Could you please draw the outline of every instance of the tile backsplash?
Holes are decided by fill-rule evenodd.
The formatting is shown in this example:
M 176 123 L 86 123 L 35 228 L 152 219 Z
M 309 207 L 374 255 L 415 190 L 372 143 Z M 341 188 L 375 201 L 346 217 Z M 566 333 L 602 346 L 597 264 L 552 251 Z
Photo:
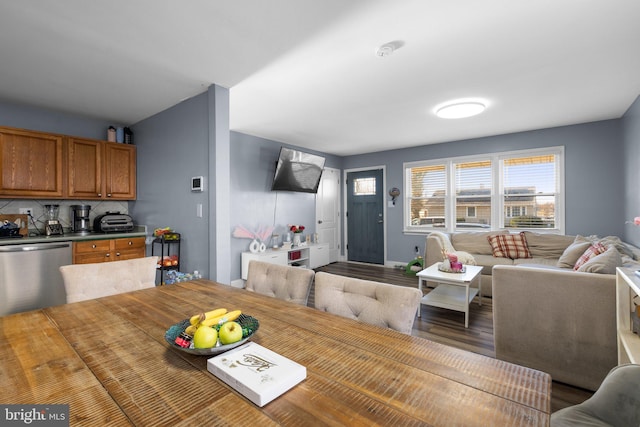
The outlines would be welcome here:
M 59 220 L 62 226 L 66 229 L 71 227 L 70 219 L 71 215 L 70 210 L 70 206 L 75 205 L 91 205 L 90 217 L 91 223 L 96 216 L 109 212 L 118 212 L 124 214 L 128 213 L 128 201 L 100 201 L 92 200 L 88 201 L 78 200 L 48 200 L 0 199 L 0 214 L 15 214 L 20 213 L 19 209 L 24 208 L 28 208 L 32 209 L 33 219 L 29 218 L 28 225 L 29 233 L 39 234 L 44 232 L 44 222 L 48 219 L 45 210 L 44 205 L 51 204 L 55 204 L 59 205 Z

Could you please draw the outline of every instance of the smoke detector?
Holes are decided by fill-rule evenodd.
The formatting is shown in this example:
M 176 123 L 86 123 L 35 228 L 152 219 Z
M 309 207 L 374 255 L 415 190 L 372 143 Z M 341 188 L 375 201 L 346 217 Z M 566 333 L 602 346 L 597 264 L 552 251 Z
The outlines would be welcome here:
M 396 50 L 404 45 L 404 42 L 400 41 L 391 41 L 393 42 L 386 43 L 380 46 L 376 49 L 376 56 L 381 57 L 386 57 L 390 55 Z

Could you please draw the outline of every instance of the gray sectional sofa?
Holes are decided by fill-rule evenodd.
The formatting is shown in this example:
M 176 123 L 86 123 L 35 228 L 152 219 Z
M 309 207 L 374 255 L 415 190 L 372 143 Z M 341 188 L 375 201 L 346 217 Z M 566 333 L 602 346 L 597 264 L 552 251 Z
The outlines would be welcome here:
M 613 237 L 602 238 L 523 232 L 531 258 L 501 258 L 493 256 L 493 249 L 486 237 L 500 232 L 489 232 L 444 234 L 435 232 L 426 239 L 425 267 L 441 260 L 443 244 L 472 255 L 477 265 L 482 265 L 483 296 L 492 296 L 495 352 L 497 358 L 544 371 L 550 374 L 554 380 L 595 391 L 610 369 L 617 365 L 615 278 L 615 267 L 620 266 L 639 269 L 640 250 Z M 596 242 L 600 242 L 608 249 L 606 253 L 591 259 L 574 272 L 573 266 L 586 249 Z M 443 235 L 449 238 L 448 242 L 441 241 Z

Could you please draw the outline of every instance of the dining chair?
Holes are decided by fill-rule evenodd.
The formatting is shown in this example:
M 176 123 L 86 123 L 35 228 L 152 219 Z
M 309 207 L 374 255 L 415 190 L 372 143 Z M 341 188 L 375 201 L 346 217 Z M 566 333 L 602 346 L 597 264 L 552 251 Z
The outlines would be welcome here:
M 422 295 L 418 289 L 337 275 L 318 271 L 315 275 L 315 308 L 324 311 L 379 326 L 393 329 L 406 334 L 411 334 L 413 324 Z
M 280 265 L 251 260 L 248 266 L 247 279 L 244 288 L 250 291 L 288 301 L 298 304 L 306 306 L 309 294 L 314 278 L 314 271 L 306 268 Z
M 589 426 L 612 426 L 616 427 L 629 426 L 640 426 L 640 365 L 634 364 L 623 364 L 613 368 L 607 375 L 595 393 L 588 399 L 582 403 L 558 410 L 551 415 L 550 427 Z
M 67 265 L 59 267 L 64 282 L 67 303 L 75 302 L 147 288 L 155 286 L 156 271 L 158 256 L 152 256 L 143 258 L 136 258 L 127 260 L 97 263 Z

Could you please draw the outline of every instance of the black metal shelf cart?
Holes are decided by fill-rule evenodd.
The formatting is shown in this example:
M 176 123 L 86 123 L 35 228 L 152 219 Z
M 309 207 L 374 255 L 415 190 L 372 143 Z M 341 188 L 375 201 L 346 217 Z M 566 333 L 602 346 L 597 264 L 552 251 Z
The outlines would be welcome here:
M 165 281 L 165 272 L 169 270 L 180 270 L 180 246 L 181 242 L 180 233 L 166 233 L 154 239 L 152 243 L 152 256 L 156 255 L 160 257 L 158 265 L 158 272 L 159 280 L 158 284 L 164 285 Z M 158 248 L 160 252 L 156 252 Z

